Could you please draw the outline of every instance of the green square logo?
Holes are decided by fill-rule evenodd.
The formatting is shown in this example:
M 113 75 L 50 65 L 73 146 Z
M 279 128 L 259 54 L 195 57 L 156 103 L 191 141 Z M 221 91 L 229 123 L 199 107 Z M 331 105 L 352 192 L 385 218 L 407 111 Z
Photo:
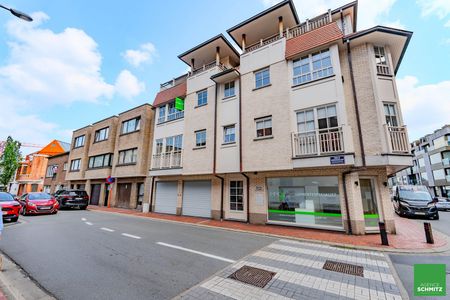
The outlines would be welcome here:
M 414 296 L 446 296 L 446 264 L 414 264 Z

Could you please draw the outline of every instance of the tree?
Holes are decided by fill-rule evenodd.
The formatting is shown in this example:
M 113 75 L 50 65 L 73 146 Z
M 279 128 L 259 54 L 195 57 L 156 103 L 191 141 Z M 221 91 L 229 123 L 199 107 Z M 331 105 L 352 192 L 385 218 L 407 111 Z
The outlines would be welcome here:
M 12 180 L 15 173 L 20 164 L 21 157 L 20 148 L 21 144 L 10 136 L 8 136 L 4 150 L 0 158 L 0 184 L 6 187 L 11 180 Z

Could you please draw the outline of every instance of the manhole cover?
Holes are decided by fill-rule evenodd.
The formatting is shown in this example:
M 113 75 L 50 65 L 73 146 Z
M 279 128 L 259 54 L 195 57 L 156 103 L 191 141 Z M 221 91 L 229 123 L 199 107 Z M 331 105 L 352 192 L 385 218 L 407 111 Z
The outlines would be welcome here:
M 266 286 L 267 284 L 273 277 L 277 273 L 253 267 L 248 266 L 244 266 L 229 276 L 229 278 L 245 283 L 262 288 Z
M 358 276 L 363 277 L 363 272 L 364 270 L 362 266 L 338 262 L 327 260 L 326 259 L 325 265 L 324 263 L 323 269 L 346 274 L 354 275 Z

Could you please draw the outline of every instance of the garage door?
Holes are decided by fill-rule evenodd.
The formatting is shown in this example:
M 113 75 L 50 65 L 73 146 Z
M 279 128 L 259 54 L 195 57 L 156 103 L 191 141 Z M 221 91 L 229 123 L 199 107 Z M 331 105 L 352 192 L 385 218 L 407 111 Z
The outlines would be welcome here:
M 182 212 L 183 215 L 204 217 L 211 218 L 211 181 L 184 181 L 183 199 Z
M 155 212 L 161 213 L 176 214 L 177 198 L 177 181 L 171 181 L 169 182 L 156 182 L 156 187 Z

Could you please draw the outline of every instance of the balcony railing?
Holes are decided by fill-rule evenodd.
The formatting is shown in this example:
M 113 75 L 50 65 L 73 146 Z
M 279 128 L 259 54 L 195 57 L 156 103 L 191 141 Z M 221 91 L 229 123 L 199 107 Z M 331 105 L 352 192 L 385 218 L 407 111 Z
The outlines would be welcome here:
M 217 66 L 222 70 L 226 70 L 227 68 L 222 64 L 221 63 L 217 64 L 216 60 L 215 60 L 211 62 L 207 64 L 206 64 L 201 67 L 189 72 L 189 76 L 193 76 L 198 74 L 202 72 L 213 68 Z
M 293 133 L 292 135 L 293 157 L 309 156 L 320 155 L 344 152 L 343 133 L 341 126 L 334 128 L 325 130 L 316 130 L 303 133 Z
M 410 153 L 410 144 L 409 146 L 407 131 L 406 126 L 402 126 L 398 127 L 385 125 L 386 132 L 388 140 L 389 149 L 391 153 Z
M 182 167 L 182 151 L 177 151 L 173 152 L 163 153 L 158 154 L 154 154 L 152 158 L 152 169 L 163 169 L 178 168 Z
M 390 72 L 389 66 L 388 65 L 378 64 L 376 66 L 377 70 L 377 74 L 380 75 L 391 75 Z
M 255 50 L 272 43 L 280 39 L 285 37 L 288 39 L 294 38 L 303 34 L 321 27 L 328 24 L 332 22 L 331 15 L 330 11 L 326 13 L 315 18 L 310 20 L 306 20 L 306 21 L 292 28 L 287 28 L 282 34 L 278 33 L 261 40 L 260 41 L 245 47 L 244 52 L 247 53 Z

